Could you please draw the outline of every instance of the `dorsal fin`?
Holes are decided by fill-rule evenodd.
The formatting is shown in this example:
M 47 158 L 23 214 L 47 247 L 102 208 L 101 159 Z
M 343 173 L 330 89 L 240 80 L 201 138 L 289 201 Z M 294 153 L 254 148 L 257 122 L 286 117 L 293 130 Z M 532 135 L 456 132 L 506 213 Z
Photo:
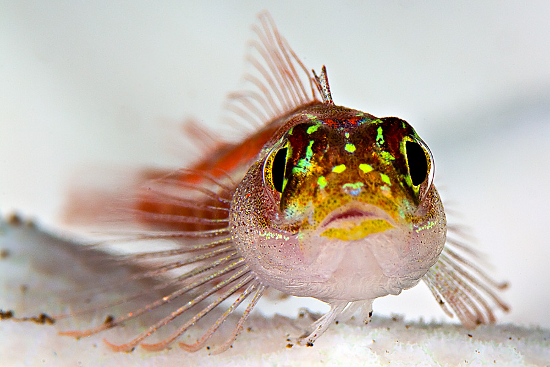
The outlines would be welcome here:
M 312 70 L 315 80 L 315 83 L 319 92 L 321 93 L 323 99 L 323 103 L 331 105 L 335 104 L 334 103 L 332 97 L 328 80 L 328 76 L 326 71 L 326 67 L 327 66 L 323 65 L 321 73 L 318 77 L 314 70 Z
M 264 11 L 258 17 L 261 24 L 252 27 L 256 35 L 255 39 L 250 41 L 250 50 L 246 58 L 252 70 L 244 74 L 246 85 L 245 90 L 229 94 L 226 108 L 237 118 L 232 121 L 246 124 L 258 128 L 304 104 L 322 100 L 314 77 L 303 64 L 278 31 L 270 14 Z

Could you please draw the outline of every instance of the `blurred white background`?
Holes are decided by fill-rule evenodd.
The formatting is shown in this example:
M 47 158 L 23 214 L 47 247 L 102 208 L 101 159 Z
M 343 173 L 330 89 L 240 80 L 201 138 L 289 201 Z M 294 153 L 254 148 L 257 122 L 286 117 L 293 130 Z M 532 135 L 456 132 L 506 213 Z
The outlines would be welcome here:
M 550 281 L 548 225 L 550 198 L 550 147 L 550 2 L 544 1 L 425 1 L 343 1 L 295 2 L 243 1 L 211 2 L 174 1 L 170 2 L 135 1 L 131 2 L 1 1 L 0 6 L 0 209 L 3 214 L 15 209 L 53 226 L 73 176 L 89 167 L 152 166 L 182 167 L 197 150 L 178 139 L 178 124 L 190 116 L 211 127 L 221 122 L 224 95 L 239 88 L 246 41 L 252 37 L 250 27 L 259 11 L 269 9 L 281 32 L 308 67 L 317 69 L 326 64 L 335 102 L 380 116 L 396 115 L 410 122 L 431 148 L 436 160 L 438 182 L 458 215 L 455 219 L 471 228 L 480 249 L 488 255 L 496 277 L 510 281 L 512 287 L 503 295 L 513 308 L 501 321 L 550 327 Z M 423 284 L 416 289 L 374 303 L 375 313 L 402 313 L 410 317 L 440 318 L 442 314 Z

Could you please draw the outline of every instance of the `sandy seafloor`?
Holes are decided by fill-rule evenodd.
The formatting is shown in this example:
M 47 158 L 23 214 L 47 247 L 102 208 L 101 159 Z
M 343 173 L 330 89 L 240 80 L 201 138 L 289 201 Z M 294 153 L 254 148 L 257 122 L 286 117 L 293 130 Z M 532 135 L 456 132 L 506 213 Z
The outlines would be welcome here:
M 444 316 L 423 284 L 398 296 L 376 300 L 374 322 L 365 328 L 341 323 L 333 327 L 311 348 L 286 348 L 286 334 L 298 335 L 296 316 L 301 305 L 323 310 L 319 305 L 296 300 L 289 305 L 260 304 L 265 317 L 258 312 L 233 349 L 213 358 L 204 351 L 189 355 L 177 348 L 157 354 L 137 350 L 131 354 L 115 354 L 103 346 L 101 336 L 77 341 L 57 335 L 55 327 L 0 322 L 0 364 L 29 366 L 168 365 L 338 365 L 549 365 L 550 279 L 547 212 L 550 201 L 550 148 L 550 42 L 550 7 L 545 1 L 428 2 L 384 1 L 334 3 L 324 2 L 213 2 L 197 4 L 190 2 L 84 4 L 60 2 L 0 1 L 0 144 L 0 213 L 16 210 L 54 230 L 69 186 L 84 172 L 147 166 L 181 167 L 200 152 L 178 136 L 178 124 L 190 116 L 211 127 L 220 122 L 223 99 L 227 92 L 238 89 L 246 40 L 252 36 L 249 27 L 260 10 L 269 9 L 285 37 L 309 67 L 327 66 L 335 102 L 381 116 L 396 115 L 409 121 L 428 144 L 436 160 L 437 183 L 453 215 L 449 222 L 464 224 L 475 237 L 475 246 L 488 255 L 494 277 L 510 281 L 511 287 L 502 295 L 513 309 L 497 325 L 466 331 Z M 21 306 L 19 284 L 41 275 L 8 257 L 0 262 L 0 308 Z M 271 318 L 275 310 L 286 316 Z M 47 302 L 39 296 L 33 302 Z

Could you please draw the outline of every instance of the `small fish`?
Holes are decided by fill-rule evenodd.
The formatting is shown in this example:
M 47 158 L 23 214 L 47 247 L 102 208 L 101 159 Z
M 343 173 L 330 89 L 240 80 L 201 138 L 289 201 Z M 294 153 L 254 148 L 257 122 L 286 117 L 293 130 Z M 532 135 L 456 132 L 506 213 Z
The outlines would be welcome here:
M 219 311 L 220 315 L 194 344 L 179 343 L 187 352 L 202 349 L 223 322 L 244 302 L 248 303 L 230 337 L 212 353 L 218 353 L 228 349 L 239 334 L 250 313 L 267 289 L 272 288 L 292 296 L 313 297 L 330 304 L 330 311 L 318 319 L 296 340 L 297 344 L 311 346 L 335 320 L 358 314 L 367 324 L 371 316 L 373 299 L 389 295 L 397 295 L 423 281 L 446 313 L 459 319 L 468 328 L 495 322 L 494 309 L 509 310 L 495 293 L 506 286 L 490 279 L 476 263 L 473 250 L 460 242 L 449 238 L 444 207 L 434 184 L 434 160 L 427 145 L 408 122 L 396 117 L 379 118 L 370 114 L 334 104 L 325 66 L 319 75 L 307 69 L 277 30 L 270 15 L 261 13 L 248 59 L 254 70 L 244 76 L 250 89 L 229 95 L 228 108 L 237 124 L 254 126 L 254 131 L 238 143 L 215 140 L 206 155 L 192 167 L 174 172 L 148 171 L 145 175 L 152 179 L 144 183 L 129 211 L 133 219 L 146 226 L 148 230 L 131 236 L 130 241 L 170 240 L 175 249 L 120 255 L 120 260 L 143 265 L 144 270 L 127 281 L 154 277 L 158 281 L 153 290 L 162 294 L 157 300 L 88 330 L 62 332 L 73 337 L 88 336 L 119 325 L 148 312 L 181 301 L 181 306 L 123 345 L 108 344 L 114 351 L 130 351 L 139 345 L 148 350 L 161 350 L 169 346 L 202 318 L 217 309 L 224 300 L 232 299 L 232 305 Z M 187 317 L 173 334 L 159 343 L 145 343 L 148 337 L 180 316 Z M 215 136 L 195 125 L 187 129 L 197 138 Z

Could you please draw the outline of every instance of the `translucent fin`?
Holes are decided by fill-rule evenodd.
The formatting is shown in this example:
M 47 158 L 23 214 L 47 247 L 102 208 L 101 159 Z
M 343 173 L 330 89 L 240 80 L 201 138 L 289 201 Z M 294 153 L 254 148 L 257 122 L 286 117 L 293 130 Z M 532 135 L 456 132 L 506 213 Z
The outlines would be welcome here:
M 226 107 L 233 115 L 237 122 L 257 129 L 299 107 L 322 99 L 317 89 L 314 77 L 303 64 L 278 31 L 269 13 L 264 12 L 259 15 L 260 25 L 252 27 L 257 38 L 250 42 L 251 50 L 246 59 L 253 69 L 243 76 L 247 84 L 247 90 L 230 94 Z
M 246 267 L 236 272 L 230 277 L 211 287 L 190 301 L 150 327 L 131 341 L 121 345 L 112 344 L 105 340 L 103 341 L 114 351 L 131 351 L 143 340 L 149 336 L 161 327 L 166 325 L 185 312 L 209 296 L 238 279 L 249 272 L 248 268 Z M 167 303 L 184 292 L 181 290 L 163 299 L 158 302 Z M 202 279 L 190 289 L 185 289 L 185 292 L 209 281 L 214 278 L 211 275 Z M 228 267 L 220 272 L 220 274 L 213 275 L 216 277 L 232 269 Z M 168 345 L 176 338 L 169 338 L 166 343 L 161 344 L 166 346 Z M 138 311 L 148 311 L 151 307 L 145 307 Z M 126 319 L 134 316 L 129 314 L 127 314 Z M 152 308 L 158 307 L 155 303 Z
M 104 324 L 97 327 L 81 331 L 69 331 L 60 333 L 63 335 L 76 337 L 78 338 L 95 334 L 99 332 L 121 324 L 126 321 L 133 319 L 145 313 L 174 301 L 179 297 L 189 292 L 197 289 L 201 286 L 215 280 L 221 276 L 223 280 L 227 274 L 243 265 L 243 259 L 238 259 L 220 270 L 208 272 L 199 279 L 192 278 L 192 282 L 180 287 L 171 293 L 149 304 L 145 305 L 140 308 L 112 320 L 108 324 Z M 204 268 L 198 268 L 194 269 L 192 276 L 198 276 L 200 275 L 211 267 L 207 266 Z M 188 274 L 185 274 L 185 278 L 188 279 Z M 206 292 L 208 292 L 212 289 L 216 290 L 212 287 Z M 158 325 L 155 329 L 158 329 Z
M 348 321 L 353 315 L 358 315 L 363 324 L 369 324 L 372 314 L 372 300 L 363 300 L 350 302 L 346 301 L 339 301 L 330 303 L 331 308 L 330 311 L 323 315 L 310 325 L 304 334 L 296 340 L 297 344 L 311 347 L 314 343 L 328 328 L 333 322 L 344 321 Z M 303 311 L 309 313 L 308 309 Z
M 336 319 L 338 321 L 345 321 L 349 319 L 356 314 L 365 325 L 369 323 L 372 316 L 372 306 L 373 300 L 365 300 L 363 301 L 358 301 L 350 302 L 347 306 Z
M 192 119 L 186 119 L 181 127 L 183 135 L 190 142 L 194 145 L 196 149 L 200 149 L 203 154 L 207 154 L 213 151 L 222 143 L 223 139 L 217 133 L 214 129 L 210 129 L 203 125 L 200 121 Z
M 185 320 L 176 332 L 159 343 L 145 344 L 144 348 L 151 350 L 158 350 L 168 346 L 190 327 L 194 325 L 205 316 L 216 312 L 223 313 L 218 307 L 222 301 L 234 295 L 238 298 L 233 304 L 211 327 L 208 335 L 212 335 L 226 318 L 230 314 L 250 295 L 256 293 L 240 321 L 236 323 L 236 328 L 228 337 L 229 342 L 221 346 L 226 349 L 236 338 L 249 314 L 265 289 L 250 272 L 243 259 L 238 255 L 229 237 L 223 237 L 213 240 L 199 238 L 190 243 L 187 237 L 179 237 L 183 233 L 166 231 L 157 233 L 149 232 L 130 235 L 122 240 L 133 242 L 147 241 L 166 236 L 179 246 L 169 250 L 140 252 L 118 255 L 109 255 L 92 247 L 61 243 L 65 251 L 78 250 L 72 262 L 86 259 L 87 267 L 134 269 L 131 273 L 119 278 L 109 278 L 107 283 L 94 284 L 87 292 L 70 292 L 76 298 L 86 305 L 84 309 L 76 307 L 74 312 L 52 316 L 43 313 L 28 317 L 15 317 L 13 313 L 5 313 L 4 317 L 15 321 L 47 324 L 89 313 L 95 315 L 114 306 L 131 306 L 131 311 L 118 317 L 109 315 L 98 325 L 86 330 L 63 331 L 59 334 L 79 338 L 102 332 L 117 326 L 122 326 L 137 318 L 157 318 L 152 322 L 145 320 L 149 328 L 128 342 L 118 345 L 105 341 L 113 351 L 130 351 L 159 329 L 181 318 Z M 93 296 L 109 293 L 114 290 L 118 297 L 112 302 L 98 304 Z M 138 285 L 137 292 L 135 287 L 131 288 L 133 293 L 128 293 L 130 285 Z M 138 286 L 145 280 L 151 280 L 148 285 Z M 65 267 L 57 266 L 58 272 L 64 272 Z M 56 244 L 59 240 L 51 238 Z M 167 236 L 176 233 L 175 237 Z
M 262 296 L 264 292 L 267 287 L 263 285 L 260 285 L 253 298 L 247 307 L 237 324 L 233 332 L 231 337 L 223 344 L 211 353 L 213 355 L 221 353 L 232 347 L 232 343 L 235 341 L 242 330 L 245 322 L 249 316 L 252 310 L 255 306 Z
M 212 336 L 218 328 L 222 325 L 229 315 L 231 315 L 235 310 L 249 295 L 253 290 L 257 288 L 259 284 L 258 282 L 254 282 L 241 294 L 240 294 L 229 308 L 218 319 L 196 343 L 192 344 L 188 344 L 180 342 L 179 344 L 181 348 L 189 352 L 194 352 L 204 347 L 206 343 Z
M 192 269 L 172 279 L 168 279 L 160 281 L 139 291 L 120 297 L 114 301 L 105 304 L 97 305 L 66 314 L 62 314 L 53 316 L 54 320 L 58 320 L 98 311 L 129 302 L 130 301 L 148 295 L 154 296 L 163 290 L 165 294 L 169 289 L 178 287 L 181 288 L 184 281 L 190 278 L 228 262 L 236 258 L 236 252 L 232 246 L 227 246 L 216 250 L 172 263 L 163 264 L 154 268 L 148 267 L 142 267 L 142 271 L 136 273 L 118 282 L 114 282 L 80 293 L 78 297 L 84 297 L 89 294 L 92 295 L 96 292 L 105 292 L 111 290 L 116 290 L 121 288 L 128 283 L 151 278 L 159 278 L 166 275 L 170 271 L 181 268 L 191 264 L 196 263 Z M 205 263 L 210 257 L 217 257 L 213 260 Z M 73 336 L 86 336 L 84 335 L 77 335 L 73 333 Z M 111 321 L 111 327 L 116 325 Z M 118 258 L 115 258 L 118 262 L 122 264 Z
M 509 312 L 509 307 L 496 293 L 508 287 L 507 283 L 499 283 L 489 277 L 474 261 L 481 261 L 481 256 L 475 250 L 461 242 L 453 239 L 449 239 L 438 261 L 428 272 L 423 279 L 445 313 L 451 317 L 455 314 L 466 328 L 473 328 L 481 324 L 491 324 L 496 322 L 495 310 L 499 309 L 505 312 Z
M 173 342 L 187 330 L 222 302 L 234 294 L 243 287 L 247 284 L 254 279 L 254 276 L 249 274 L 237 283 L 231 288 L 218 297 L 218 298 L 197 314 L 183 325 L 174 333 L 168 338 L 159 343 L 152 344 L 148 344 L 142 343 L 141 346 L 145 349 L 151 351 L 156 351 L 164 349 Z
M 340 301 L 331 304 L 331 308 L 329 312 L 328 312 L 312 324 L 304 334 L 297 341 L 298 345 L 312 346 L 316 340 L 318 338 L 323 334 L 332 323 L 346 308 L 350 306 L 350 302 L 344 301 Z
M 317 88 L 322 95 L 323 103 L 331 105 L 334 105 L 330 89 L 326 67 L 323 65 L 321 73 L 319 76 L 313 71 L 314 76 Z
M 100 228 L 106 233 L 115 228 L 137 228 L 141 225 L 155 225 L 176 230 L 188 231 L 209 230 L 226 227 L 230 200 L 236 183 L 226 174 L 221 172 L 218 178 L 209 173 L 199 170 L 183 169 L 168 173 L 164 170 L 145 169 L 138 172 L 123 169 L 121 173 L 114 172 L 110 178 L 109 170 L 93 170 L 82 175 L 70 193 L 64 209 L 63 221 L 70 226 L 99 229 Z M 103 179 L 92 178 L 93 175 L 101 175 Z

